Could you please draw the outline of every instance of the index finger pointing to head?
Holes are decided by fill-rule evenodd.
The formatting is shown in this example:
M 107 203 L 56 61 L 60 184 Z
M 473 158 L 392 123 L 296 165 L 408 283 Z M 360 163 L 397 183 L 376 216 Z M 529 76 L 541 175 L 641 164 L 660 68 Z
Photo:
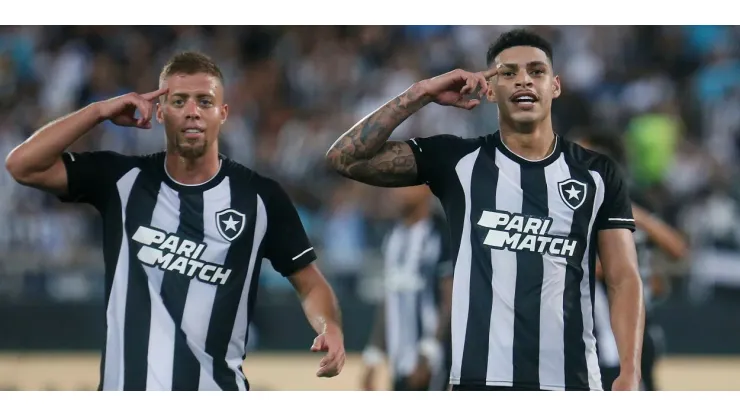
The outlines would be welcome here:
M 498 74 L 498 68 L 489 68 L 488 70 L 484 71 L 483 71 L 482 75 L 483 73 L 484 78 L 488 79 Z
M 155 91 L 144 94 L 141 95 L 142 98 L 148 101 L 155 99 L 167 93 L 168 91 L 168 87 L 163 87 Z

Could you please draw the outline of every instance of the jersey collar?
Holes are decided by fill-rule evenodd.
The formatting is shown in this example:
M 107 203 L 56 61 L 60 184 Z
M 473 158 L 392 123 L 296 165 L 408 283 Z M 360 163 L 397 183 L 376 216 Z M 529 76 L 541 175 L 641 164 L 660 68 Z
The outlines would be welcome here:
M 507 147 L 501 138 L 500 131 L 496 131 L 496 132 L 486 137 L 486 148 L 495 160 L 495 150 L 497 149 L 507 157 L 518 164 L 540 166 L 548 165 L 558 159 L 561 153 L 563 138 L 556 133 L 555 134 L 555 138 L 556 142 L 552 152 L 543 159 L 535 160 L 526 159 L 516 154 Z
M 213 188 L 221 183 L 225 175 L 224 163 L 226 163 L 225 157 L 219 153 L 219 169 L 215 175 L 207 181 L 197 184 L 183 184 L 173 179 L 167 171 L 166 166 L 166 152 L 162 152 L 160 156 L 161 160 L 158 161 L 159 168 L 165 181 L 170 188 L 182 193 L 199 193 Z

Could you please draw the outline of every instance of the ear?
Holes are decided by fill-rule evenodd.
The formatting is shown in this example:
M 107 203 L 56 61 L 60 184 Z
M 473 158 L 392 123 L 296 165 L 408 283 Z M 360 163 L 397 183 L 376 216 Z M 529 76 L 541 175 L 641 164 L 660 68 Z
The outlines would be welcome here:
M 561 84 L 559 76 L 555 76 L 553 80 L 553 99 L 554 99 L 558 98 L 561 94 Z
M 159 99 L 157 103 L 155 104 L 156 106 L 156 118 L 159 123 L 162 124 L 164 123 L 163 110 L 163 108 L 162 104 L 164 101 L 163 99 Z
M 486 94 L 486 96 L 489 102 L 496 103 L 497 101 L 496 95 L 494 91 L 494 87 L 493 83 L 490 79 L 488 82 L 488 90 Z
M 223 104 L 221 114 L 221 124 L 223 124 L 226 122 L 228 115 L 228 111 L 229 109 L 228 104 Z

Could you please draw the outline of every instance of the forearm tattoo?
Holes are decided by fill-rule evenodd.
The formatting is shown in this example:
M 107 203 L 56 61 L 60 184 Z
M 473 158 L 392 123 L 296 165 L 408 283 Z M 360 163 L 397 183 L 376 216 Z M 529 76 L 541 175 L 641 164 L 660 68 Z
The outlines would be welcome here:
M 402 142 L 388 142 L 390 135 L 402 122 L 429 102 L 426 98 L 412 87 L 355 125 L 335 142 L 327 154 L 327 158 L 334 169 L 344 176 L 367 184 L 390 187 L 397 186 L 406 186 L 418 184 L 415 159 L 409 146 Z

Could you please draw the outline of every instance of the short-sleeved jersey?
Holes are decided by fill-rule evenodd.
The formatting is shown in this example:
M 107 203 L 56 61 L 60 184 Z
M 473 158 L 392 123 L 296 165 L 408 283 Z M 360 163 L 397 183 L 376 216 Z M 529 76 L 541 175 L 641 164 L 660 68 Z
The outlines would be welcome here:
M 409 376 L 417 366 L 419 357 L 419 344 L 424 338 L 435 338 L 439 320 L 440 288 L 441 279 L 452 276 L 452 263 L 449 257 L 449 235 L 443 219 L 435 216 L 426 218 L 411 225 L 398 221 L 385 237 L 382 249 L 384 269 L 385 297 L 385 336 L 388 355 L 394 377 L 399 378 Z
M 450 380 L 451 384 L 473 384 L 557 390 L 602 390 L 593 327 L 594 273 L 599 231 L 611 228 L 634 229 L 631 205 L 624 181 L 615 163 L 605 156 L 587 150 L 556 135 L 553 153 L 540 161 L 527 160 L 509 151 L 497 133 L 472 139 L 443 135 L 407 140 L 416 159 L 419 180 L 427 183 L 444 207 L 451 235 L 454 275 L 452 313 L 452 363 Z
M 125 156 L 111 151 L 63 154 L 68 178 L 68 192 L 60 198 L 66 202 L 90 203 L 102 215 L 105 274 L 106 340 L 101 365 L 100 390 L 248 390 L 249 386 L 241 368 L 246 351 L 248 328 L 252 315 L 262 258 L 268 258 L 278 272 L 288 276 L 313 262 L 316 257 L 293 204 L 278 183 L 222 156 L 218 173 L 204 184 L 189 185 L 176 182 L 166 173 L 164 152 L 145 156 Z

